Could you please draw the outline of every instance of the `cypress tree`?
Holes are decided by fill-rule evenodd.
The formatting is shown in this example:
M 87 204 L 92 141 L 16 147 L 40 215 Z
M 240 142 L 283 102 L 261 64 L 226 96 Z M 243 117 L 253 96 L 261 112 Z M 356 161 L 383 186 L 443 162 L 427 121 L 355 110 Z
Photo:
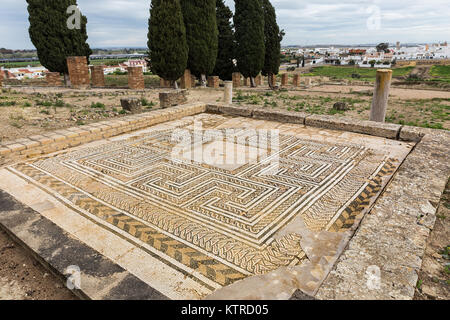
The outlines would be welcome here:
M 261 72 L 264 64 L 265 53 L 264 32 L 264 12 L 262 6 L 261 0 L 235 0 L 235 11 L 234 22 L 236 31 L 235 32 L 235 37 L 237 44 L 237 58 L 238 68 L 244 77 L 250 77 L 252 87 L 255 86 L 254 78 Z
M 218 41 L 218 55 L 213 73 L 213 74 L 219 76 L 223 80 L 231 80 L 235 67 L 233 62 L 235 50 L 235 46 L 233 26 L 231 20 L 233 18 L 233 14 L 229 7 L 225 5 L 224 0 L 217 0 L 216 5 L 216 16 L 219 34 Z
M 186 36 L 189 50 L 188 61 L 188 67 L 193 75 L 201 78 L 204 86 L 206 83 L 206 76 L 211 74 L 215 66 L 218 52 L 218 32 L 216 16 L 216 0 L 181 0 L 182 11 L 186 28 Z
M 272 75 L 276 75 L 279 73 L 279 69 L 281 62 L 280 54 L 281 46 L 281 42 L 284 35 L 284 31 L 281 32 L 276 20 L 276 14 L 275 9 L 270 2 L 270 0 L 262 0 L 264 14 L 265 28 L 264 26 L 265 42 L 265 55 L 264 66 L 262 70 L 262 74 L 269 77 L 269 85 L 272 89 L 274 84 L 271 81 Z
M 66 60 L 67 56 L 86 56 L 88 59 L 92 52 L 87 42 L 88 37 L 86 28 L 87 22 L 87 18 L 81 14 L 80 25 L 80 29 L 74 28 L 70 29 L 67 22 L 72 13 L 67 13 L 68 8 L 73 5 L 77 5 L 76 0 L 27 0 L 30 26 L 29 31 L 30 39 L 36 48 L 40 63 L 50 71 L 64 73 L 67 81 L 68 70 Z
M 167 80 L 173 81 L 176 89 L 177 87 L 176 80 L 182 76 L 187 65 L 188 53 L 188 49 L 186 39 L 186 32 L 179 0 L 152 0 L 150 12 L 148 39 L 148 44 L 151 63 L 151 68 L 152 72 Z

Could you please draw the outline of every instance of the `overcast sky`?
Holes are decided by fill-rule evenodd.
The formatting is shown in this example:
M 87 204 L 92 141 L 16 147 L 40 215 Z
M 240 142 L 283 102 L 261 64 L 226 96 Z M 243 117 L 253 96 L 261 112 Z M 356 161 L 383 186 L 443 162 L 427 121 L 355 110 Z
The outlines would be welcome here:
M 397 41 L 406 42 L 434 42 L 450 40 L 450 11 L 449 0 L 316 0 L 312 1 L 294 0 L 271 0 L 277 11 L 279 25 L 287 32 L 282 45 L 310 45 L 327 43 L 338 44 L 376 43 L 387 41 L 393 43 Z M 146 42 L 150 0 L 78 0 L 79 7 L 88 18 L 89 43 L 93 48 L 104 47 L 146 47 Z M 0 47 L 15 49 L 28 49 L 33 48 L 28 35 L 28 17 L 26 0 L 0 0 Z M 234 0 L 226 0 L 229 5 L 233 8 Z

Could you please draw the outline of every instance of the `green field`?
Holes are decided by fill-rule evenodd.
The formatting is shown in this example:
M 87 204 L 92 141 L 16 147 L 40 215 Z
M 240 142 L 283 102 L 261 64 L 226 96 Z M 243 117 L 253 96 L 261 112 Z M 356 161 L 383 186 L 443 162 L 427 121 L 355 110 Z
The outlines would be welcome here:
M 322 76 L 339 79 L 352 79 L 352 74 L 357 74 L 362 77 L 358 80 L 375 81 L 376 77 L 376 73 L 377 69 L 371 68 L 346 67 L 334 66 L 321 66 L 319 67 L 315 67 L 311 73 L 305 74 L 305 76 Z M 393 77 L 400 77 L 408 75 L 415 67 L 404 67 L 402 68 L 397 68 L 393 69 Z
M 105 77 L 105 82 L 106 86 L 113 87 L 127 87 L 128 85 L 128 76 L 126 75 L 108 75 L 106 76 Z M 160 81 L 158 76 L 152 75 L 144 75 L 144 78 L 146 87 L 157 87 L 160 85 Z
M 450 83 L 450 66 L 442 66 L 434 65 L 430 70 L 431 81 L 436 81 Z
M 38 61 L 30 61 L 28 62 L 22 62 L 4 63 L 0 63 L 0 67 L 9 68 L 20 68 L 29 66 L 33 67 L 37 67 L 41 66 L 40 62 Z

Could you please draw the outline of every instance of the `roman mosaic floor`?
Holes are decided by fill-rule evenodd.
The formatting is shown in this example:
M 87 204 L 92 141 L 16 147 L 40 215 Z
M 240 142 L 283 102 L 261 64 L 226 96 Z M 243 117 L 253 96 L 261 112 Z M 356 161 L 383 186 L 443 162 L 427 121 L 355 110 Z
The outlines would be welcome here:
M 0 170 L 0 188 L 52 221 L 75 237 L 109 258 L 166 296 L 173 299 L 201 299 L 224 287 L 246 278 L 271 272 L 283 267 L 298 266 L 309 259 L 304 236 L 322 232 L 343 233 L 351 229 L 376 199 L 392 175 L 411 150 L 412 144 L 346 132 L 339 132 L 260 120 L 209 114 L 200 114 L 148 128 L 134 133 L 92 143 L 10 166 Z

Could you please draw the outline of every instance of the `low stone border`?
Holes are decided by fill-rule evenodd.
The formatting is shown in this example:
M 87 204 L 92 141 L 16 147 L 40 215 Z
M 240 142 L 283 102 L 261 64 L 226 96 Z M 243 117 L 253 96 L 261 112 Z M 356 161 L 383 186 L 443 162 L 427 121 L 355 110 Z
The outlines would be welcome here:
M 257 119 L 276 121 L 285 123 L 302 124 L 308 126 L 334 130 L 345 131 L 375 136 L 390 139 L 415 142 L 419 142 L 426 134 L 438 134 L 450 139 L 450 132 L 443 130 L 439 130 L 398 125 L 398 124 L 381 123 L 370 121 L 359 120 L 346 117 L 337 117 L 329 115 L 317 115 L 300 112 L 292 112 L 242 106 L 231 106 L 216 104 L 208 104 L 205 111 L 233 116 L 250 117 Z
M 137 115 L 128 116 L 115 120 L 105 121 L 97 123 L 64 129 L 7 142 L 0 145 L 0 166 L 8 164 L 12 162 L 58 151 L 77 146 L 82 144 L 115 136 L 169 121 L 204 112 L 206 108 L 203 103 L 198 103 L 161 110 L 159 110 Z
M 80 281 L 82 289 L 73 289 L 74 294 L 82 299 L 105 300 L 165 300 L 169 299 L 129 272 L 77 239 L 37 212 L 22 204 L 5 192 L 0 190 L 0 207 L 2 208 L 0 216 L 0 228 L 6 231 L 13 239 L 27 250 L 42 264 L 65 283 L 66 282 L 67 268 L 71 266 L 78 266 L 80 270 Z

